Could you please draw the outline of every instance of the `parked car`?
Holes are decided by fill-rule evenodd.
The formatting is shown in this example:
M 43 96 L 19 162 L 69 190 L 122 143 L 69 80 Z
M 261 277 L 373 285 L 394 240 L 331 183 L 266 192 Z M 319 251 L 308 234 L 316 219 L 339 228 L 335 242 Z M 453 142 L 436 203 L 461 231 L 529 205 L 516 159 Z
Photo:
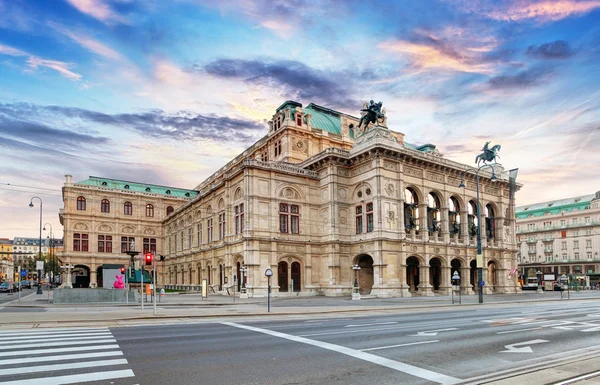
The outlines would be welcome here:
M 554 289 L 552 290 L 557 291 L 564 291 L 563 285 L 556 283 L 554 285 Z
M 29 280 L 25 280 L 21 282 L 21 287 L 23 288 L 27 288 L 31 289 L 32 287 L 32 282 Z
M 14 290 L 14 286 L 8 282 L 4 282 L 0 284 L 0 292 L 10 292 L 12 288 L 13 292 Z

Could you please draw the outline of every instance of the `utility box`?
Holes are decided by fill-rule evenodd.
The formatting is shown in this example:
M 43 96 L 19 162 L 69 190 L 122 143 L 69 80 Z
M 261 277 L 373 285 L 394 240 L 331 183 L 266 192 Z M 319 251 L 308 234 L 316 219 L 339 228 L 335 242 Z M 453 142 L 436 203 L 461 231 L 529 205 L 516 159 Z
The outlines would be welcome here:
M 554 282 L 552 281 L 545 281 L 544 283 L 544 287 L 545 291 L 553 291 L 554 289 Z

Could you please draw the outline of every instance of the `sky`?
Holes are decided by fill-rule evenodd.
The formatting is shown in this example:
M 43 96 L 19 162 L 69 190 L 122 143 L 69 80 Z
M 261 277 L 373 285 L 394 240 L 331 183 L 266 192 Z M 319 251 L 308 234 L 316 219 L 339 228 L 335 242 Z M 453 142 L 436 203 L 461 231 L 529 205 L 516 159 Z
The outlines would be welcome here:
M 446 158 L 472 165 L 486 140 L 501 145 L 499 162 L 507 169 L 519 168 L 518 182 L 524 184 L 516 199 L 519 205 L 594 193 L 600 189 L 600 154 L 600 0 L 416 0 L 412 1 L 270 0 L 213 1 L 195 0 L 0 0 L 0 237 L 39 236 L 39 202 L 28 208 L 32 195 L 43 199 L 43 221 L 52 224 L 55 235 L 63 235 L 58 216 L 65 173 L 78 182 L 91 175 L 191 189 L 266 133 L 268 120 L 283 101 L 312 102 L 357 116 L 364 100 L 383 101 L 390 129 L 404 133 L 407 143 L 434 143 Z

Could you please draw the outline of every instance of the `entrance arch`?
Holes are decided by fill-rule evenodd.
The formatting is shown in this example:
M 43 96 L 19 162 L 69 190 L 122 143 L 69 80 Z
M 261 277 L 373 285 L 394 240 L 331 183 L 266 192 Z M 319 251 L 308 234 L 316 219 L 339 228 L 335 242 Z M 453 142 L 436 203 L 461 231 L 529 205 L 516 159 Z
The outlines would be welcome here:
M 439 258 L 432 258 L 430 261 L 430 283 L 432 286 L 434 291 L 435 290 L 439 290 L 441 282 L 441 266 L 442 264 Z
M 490 261 L 489 263 L 488 261 L 488 275 L 486 285 L 491 289 L 489 290 L 495 291 L 498 280 L 497 279 L 497 269 L 498 271 L 497 265 L 494 261 Z
M 97 287 L 99 288 L 103 288 L 103 267 L 101 266 L 99 267 L 98 267 L 96 271 L 96 275 Z
M 73 278 L 72 283 L 74 288 L 89 288 L 90 280 L 90 268 L 85 265 L 75 265 L 71 273 Z
M 373 260 L 371 256 L 367 255 L 362 255 L 358 257 L 358 264 L 361 268 L 358 272 L 358 279 L 360 295 L 361 294 L 369 295 L 371 292 L 374 281 L 373 270 Z
M 293 262 L 291 265 L 291 275 L 293 292 L 300 292 L 301 290 L 301 267 L 299 262 Z
M 278 280 L 279 292 L 288 292 L 288 263 L 284 261 L 280 261 L 278 264 Z
M 412 256 L 406 259 L 406 281 L 410 291 L 418 291 L 418 287 L 420 282 L 419 271 L 419 264 L 420 266 L 419 259 L 416 257 Z
M 236 277 L 237 291 L 240 292 L 241 290 L 242 281 L 241 274 L 241 262 L 238 261 L 236 265 Z
M 223 289 L 223 283 L 224 279 L 223 274 L 224 276 L 223 268 L 223 264 L 219 264 L 219 291 L 222 291 Z
M 470 263 L 470 283 L 473 289 L 474 290 L 478 290 L 477 287 L 478 278 L 477 273 L 478 273 L 477 268 L 477 264 L 476 260 L 472 260 Z

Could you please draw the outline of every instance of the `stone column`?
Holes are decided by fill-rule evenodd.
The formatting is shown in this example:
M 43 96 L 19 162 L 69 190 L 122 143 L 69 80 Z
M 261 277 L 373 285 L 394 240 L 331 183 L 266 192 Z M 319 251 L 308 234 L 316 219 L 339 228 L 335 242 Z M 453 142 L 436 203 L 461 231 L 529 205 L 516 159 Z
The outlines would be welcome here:
M 427 204 L 425 203 L 420 203 L 417 208 L 417 209 L 419 213 L 419 233 L 421 234 L 423 242 L 424 241 L 428 241 L 429 237 L 427 222 Z
M 475 293 L 471 285 L 470 280 L 470 267 L 461 267 L 460 269 L 461 283 L 461 288 L 462 294 L 469 295 L 474 295 Z
M 449 225 L 449 214 L 448 207 L 444 206 L 440 209 L 441 229 L 440 233 L 445 244 L 450 242 Z
M 92 288 L 96 288 L 97 286 L 97 272 L 93 267 L 91 268 L 90 269 L 90 283 L 89 287 Z
M 430 271 L 429 273 L 430 266 L 427 264 L 419 267 L 420 271 L 420 282 L 418 287 L 420 295 L 425 296 L 434 296 L 430 282 Z
M 441 269 L 440 293 L 447 295 L 450 295 L 451 293 L 452 288 L 451 283 L 451 267 L 449 266 L 442 266 Z
M 407 274 L 406 257 L 407 256 L 403 255 L 400 258 L 400 263 L 398 272 L 401 290 L 401 297 L 411 297 L 410 288 L 407 282 Z
M 463 243 L 466 245 L 470 244 L 469 243 L 469 237 L 470 239 L 468 228 L 468 212 L 466 209 L 460 211 L 460 215 L 461 221 L 460 225 L 461 227 L 461 235 L 463 239 Z

